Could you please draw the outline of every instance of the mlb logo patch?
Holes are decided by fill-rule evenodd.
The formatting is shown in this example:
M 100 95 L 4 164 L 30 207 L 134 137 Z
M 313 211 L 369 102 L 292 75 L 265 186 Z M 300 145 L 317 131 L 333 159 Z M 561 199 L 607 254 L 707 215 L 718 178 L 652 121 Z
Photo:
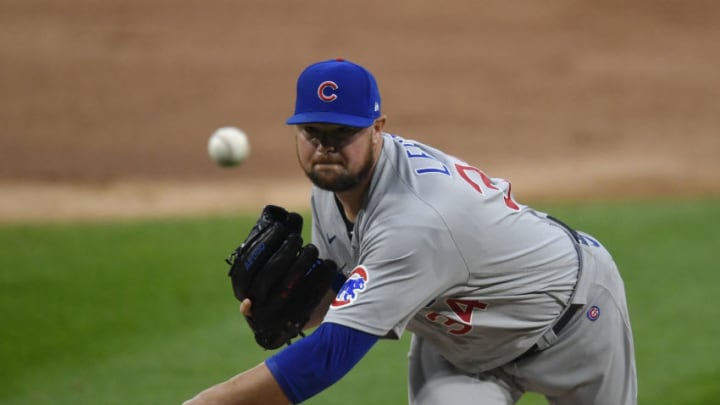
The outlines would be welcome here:
M 586 313 L 589 320 L 591 321 L 595 321 L 599 318 L 600 314 L 600 308 L 597 306 L 592 306 L 592 307 L 588 309 L 587 313 Z
M 339 291 L 336 297 L 331 304 L 331 307 L 340 307 L 348 305 L 355 301 L 360 293 L 365 290 L 367 284 L 369 279 L 367 270 L 363 266 L 359 266 L 352 271 L 352 272 Z

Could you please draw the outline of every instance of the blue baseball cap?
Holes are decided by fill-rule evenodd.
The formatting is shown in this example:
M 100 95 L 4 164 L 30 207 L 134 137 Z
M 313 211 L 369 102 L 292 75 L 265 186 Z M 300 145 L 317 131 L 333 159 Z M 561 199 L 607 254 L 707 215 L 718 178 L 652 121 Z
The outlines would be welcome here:
M 285 122 L 289 125 L 316 123 L 323 123 L 365 128 L 371 126 L 375 120 L 381 116 L 381 99 L 376 81 L 372 74 L 362 66 L 343 59 L 334 59 L 316 63 L 309 66 L 298 77 L 295 113 Z

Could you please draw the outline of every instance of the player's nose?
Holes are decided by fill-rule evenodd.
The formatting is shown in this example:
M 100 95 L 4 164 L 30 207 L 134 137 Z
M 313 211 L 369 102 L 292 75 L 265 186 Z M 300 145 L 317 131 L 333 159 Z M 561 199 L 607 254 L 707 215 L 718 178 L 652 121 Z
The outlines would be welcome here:
M 318 142 L 316 149 L 317 153 L 322 154 L 326 154 L 338 151 L 336 145 L 330 142 Z

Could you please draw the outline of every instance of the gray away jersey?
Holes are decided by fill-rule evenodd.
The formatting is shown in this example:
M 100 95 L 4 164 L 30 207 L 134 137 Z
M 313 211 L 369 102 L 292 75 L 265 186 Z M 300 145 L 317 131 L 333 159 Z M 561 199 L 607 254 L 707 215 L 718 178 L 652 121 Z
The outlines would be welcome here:
M 383 147 L 366 200 L 358 216 L 350 239 L 333 193 L 314 187 L 312 193 L 313 224 L 312 239 L 319 249 L 321 257 L 335 260 L 348 279 L 331 305 L 324 321 L 340 324 L 380 336 L 399 337 L 406 328 L 431 343 L 450 362 L 469 372 L 481 372 L 509 362 L 534 344 L 558 316 L 569 300 L 578 275 L 579 259 L 574 245 L 567 233 L 540 213 L 513 201 L 508 181 L 489 177 L 479 169 L 429 146 L 384 133 Z

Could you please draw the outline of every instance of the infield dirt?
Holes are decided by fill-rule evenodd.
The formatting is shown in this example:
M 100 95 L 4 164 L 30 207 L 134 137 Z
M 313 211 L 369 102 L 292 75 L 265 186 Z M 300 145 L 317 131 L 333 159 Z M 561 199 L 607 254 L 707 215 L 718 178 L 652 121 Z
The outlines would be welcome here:
M 347 2 L 324 0 L 304 2 L 230 1 L 48 0 L 6 0 L 0 3 L 0 222 L 218 213 L 260 208 L 267 202 L 300 209 L 308 205 L 309 186 L 296 164 L 292 131 L 283 123 L 293 110 L 295 77 L 308 63 L 340 56 L 365 65 L 375 73 L 381 88 L 389 132 L 431 143 L 461 157 L 493 176 L 509 178 L 520 201 L 720 195 L 720 24 L 720 6 L 716 1 L 569 1 L 381 1 Z M 253 154 L 240 169 L 217 168 L 206 156 L 206 141 L 215 128 L 227 125 L 242 127 L 249 135 Z

